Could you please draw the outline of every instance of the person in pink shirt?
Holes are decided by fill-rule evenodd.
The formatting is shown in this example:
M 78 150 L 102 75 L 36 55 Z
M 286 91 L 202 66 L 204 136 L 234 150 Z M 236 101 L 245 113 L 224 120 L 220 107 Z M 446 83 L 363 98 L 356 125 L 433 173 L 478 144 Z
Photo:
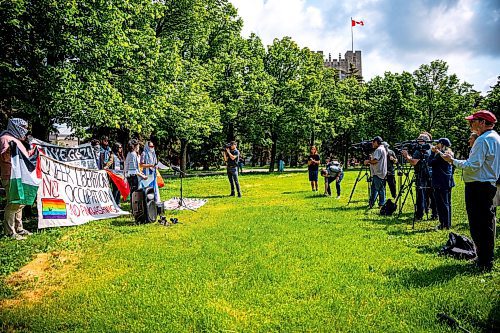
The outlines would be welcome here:
M 22 153 L 26 156 L 29 156 L 28 152 L 22 141 L 25 141 L 28 131 L 28 124 L 25 120 L 18 118 L 13 118 L 8 121 L 7 129 L 0 133 L 0 172 L 2 184 L 7 194 L 9 193 L 9 189 L 11 173 L 11 161 L 10 142 L 14 142 Z M 5 207 L 3 226 L 5 235 L 14 239 L 19 240 L 25 239 L 25 236 L 31 235 L 31 233 L 23 228 L 22 217 L 22 211 L 24 206 L 25 205 L 10 203 L 7 195 L 7 203 Z

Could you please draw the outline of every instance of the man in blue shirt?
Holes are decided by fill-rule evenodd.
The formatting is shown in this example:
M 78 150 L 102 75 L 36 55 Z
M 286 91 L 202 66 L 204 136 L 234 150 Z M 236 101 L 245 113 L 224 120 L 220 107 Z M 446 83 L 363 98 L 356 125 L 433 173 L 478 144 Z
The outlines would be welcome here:
M 239 152 L 237 149 L 236 142 L 232 141 L 226 149 L 224 155 L 224 159 L 227 165 L 227 173 L 228 177 L 231 187 L 231 191 L 230 196 L 235 196 L 235 187 L 239 197 L 241 197 L 241 193 L 240 188 L 238 177 L 238 165 L 237 165 L 239 158 Z
M 468 160 L 457 160 L 450 154 L 444 154 L 442 158 L 463 171 L 463 177 L 465 184 L 465 200 L 471 235 L 476 246 L 477 256 L 477 265 L 480 270 L 489 271 L 493 268 L 494 254 L 495 230 L 496 226 L 495 209 L 493 202 L 496 192 L 496 183 L 500 176 L 500 136 L 493 128 L 497 120 L 494 114 L 486 110 L 481 110 L 465 118 L 469 123 L 471 130 L 479 135 L 472 148 Z

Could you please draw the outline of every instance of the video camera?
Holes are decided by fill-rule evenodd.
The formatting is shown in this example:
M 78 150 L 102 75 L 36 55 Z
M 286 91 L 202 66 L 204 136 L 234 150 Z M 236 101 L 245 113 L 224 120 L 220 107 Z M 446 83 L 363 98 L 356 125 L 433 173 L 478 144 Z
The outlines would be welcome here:
M 407 150 L 410 155 L 412 155 L 417 151 L 425 152 L 432 148 L 430 143 L 434 141 L 422 141 L 425 142 L 421 144 L 422 140 L 416 141 L 418 140 L 407 140 L 409 141 L 405 141 L 398 143 L 397 142 L 394 146 L 394 150 L 396 154 L 401 154 L 402 150 Z
M 363 154 L 367 155 L 371 154 L 374 150 L 374 149 L 372 145 L 372 141 L 365 140 L 351 145 L 351 149 L 355 151 L 362 151 L 363 153 Z

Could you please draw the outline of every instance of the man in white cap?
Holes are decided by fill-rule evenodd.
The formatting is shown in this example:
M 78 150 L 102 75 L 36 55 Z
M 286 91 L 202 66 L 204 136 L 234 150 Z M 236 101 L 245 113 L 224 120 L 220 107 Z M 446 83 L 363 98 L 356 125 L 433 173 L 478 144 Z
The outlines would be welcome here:
M 496 193 L 496 183 L 500 176 L 500 135 L 493 129 L 497 121 L 496 116 L 488 110 L 481 110 L 465 118 L 469 123 L 471 130 L 479 135 L 472 148 L 467 160 L 457 160 L 450 154 L 444 154 L 443 158 L 458 168 L 463 170 L 463 177 L 465 184 L 465 200 L 471 235 L 476 247 L 478 268 L 483 271 L 491 271 L 493 267 L 495 234 L 496 225 L 495 208 L 492 203 Z
M 0 134 L 0 166 L 1 180 L 7 194 L 7 203 L 5 207 L 3 226 L 5 235 L 17 240 L 25 239 L 25 236 L 32 234 L 23 228 L 22 217 L 22 212 L 24 205 L 13 203 L 9 201 L 8 196 L 10 184 L 11 170 L 11 157 L 10 142 L 14 142 L 22 153 L 28 156 L 28 152 L 27 150 L 21 141 L 25 141 L 28 131 L 28 124 L 25 120 L 18 118 L 13 118 L 8 121 L 7 129 Z

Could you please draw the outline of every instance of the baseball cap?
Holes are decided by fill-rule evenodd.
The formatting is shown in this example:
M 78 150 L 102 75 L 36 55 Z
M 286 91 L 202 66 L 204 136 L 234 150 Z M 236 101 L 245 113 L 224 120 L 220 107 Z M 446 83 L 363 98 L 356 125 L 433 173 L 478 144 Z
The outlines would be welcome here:
M 382 144 L 383 140 L 380 136 L 377 136 L 373 138 L 372 141 L 372 142 L 375 141 L 379 143 L 377 144 Z
M 447 138 L 440 138 L 438 141 L 438 143 L 440 143 L 447 147 L 451 147 L 451 141 Z
M 466 120 L 482 119 L 487 121 L 491 123 L 496 123 L 497 121 L 496 116 L 491 112 L 487 110 L 480 110 L 469 116 L 465 117 Z

